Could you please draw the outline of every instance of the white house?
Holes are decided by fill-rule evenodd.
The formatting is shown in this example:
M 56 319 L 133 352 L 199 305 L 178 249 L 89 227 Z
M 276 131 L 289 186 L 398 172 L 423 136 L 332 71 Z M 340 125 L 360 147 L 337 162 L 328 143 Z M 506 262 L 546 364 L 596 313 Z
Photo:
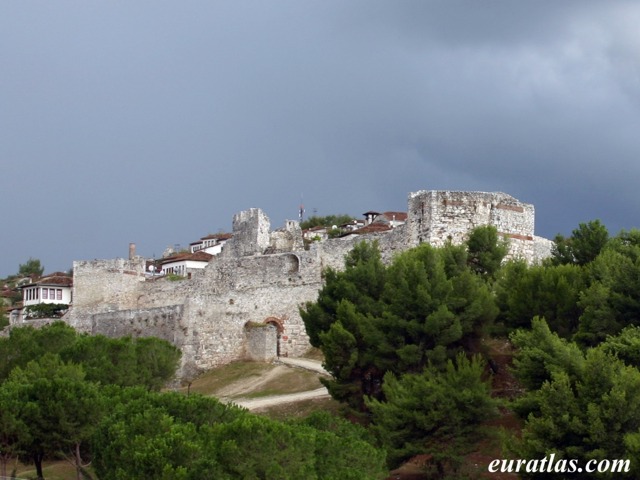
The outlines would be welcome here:
M 201 238 L 200 240 L 190 244 L 190 252 L 195 253 L 199 251 L 203 251 L 214 256 L 220 254 L 225 243 L 232 237 L 232 233 L 219 233 L 217 234 L 211 234 Z
M 310 241 L 318 240 L 323 241 L 328 238 L 328 232 L 330 229 L 330 227 L 321 226 L 317 226 L 304 230 L 302 233 L 304 239 Z
M 21 286 L 23 295 L 23 307 L 34 305 L 47 303 L 56 304 L 70 304 L 72 301 L 72 290 L 73 278 L 66 274 L 61 272 L 58 272 L 45 276 L 38 280 Z
M 201 250 L 194 253 L 183 253 L 164 258 L 160 262 L 160 267 L 163 275 L 172 274 L 183 276 L 187 276 L 195 270 L 201 269 L 205 268 L 213 256 L 213 255 Z

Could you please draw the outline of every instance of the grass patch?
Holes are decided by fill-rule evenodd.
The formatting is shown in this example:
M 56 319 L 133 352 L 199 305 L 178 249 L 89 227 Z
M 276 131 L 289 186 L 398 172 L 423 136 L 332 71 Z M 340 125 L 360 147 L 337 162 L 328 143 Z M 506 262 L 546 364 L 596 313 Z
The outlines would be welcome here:
M 266 416 L 273 419 L 282 421 L 293 418 L 304 418 L 317 411 L 325 411 L 341 417 L 344 407 L 339 402 L 331 398 L 317 398 L 302 401 L 278 405 L 257 410 L 252 413 Z
M 48 461 L 43 463 L 43 475 L 48 480 L 76 480 L 76 468 L 64 459 L 59 461 Z M 31 464 L 19 464 L 15 475 L 21 479 L 36 479 L 37 477 L 35 467 Z M 12 470 L 9 468 L 8 473 Z M 96 476 L 91 472 L 92 475 Z
M 324 362 L 324 356 L 322 352 L 319 348 L 313 347 L 312 347 L 303 355 L 302 359 L 303 358 Z
M 244 398 L 258 398 L 267 396 L 288 394 L 293 393 L 303 392 L 316 389 L 321 387 L 318 374 L 308 371 L 294 368 L 260 386 L 260 390 L 244 395 Z
M 239 398 L 256 398 L 302 392 L 316 389 L 321 387 L 319 380 L 319 374 L 307 370 L 266 363 L 254 362 L 236 362 L 231 364 L 213 369 L 201 375 L 193 381 L 189 390 L 190 392 L 210 396 L 223 397 L 232 399 Z M 178 391 L 186 394 L 188 387 L 181 387 Z
M 222 389 L 240 380 L 253 378 L 257 379 L 273 368 L 272 364 L 253 362 L 236 362 L 209 371 L 196 378 L 191 384 L 190 391 L 206 395 L 214 395 Z M 188 387 L 183 387 L 178 390 L 186 392 Z

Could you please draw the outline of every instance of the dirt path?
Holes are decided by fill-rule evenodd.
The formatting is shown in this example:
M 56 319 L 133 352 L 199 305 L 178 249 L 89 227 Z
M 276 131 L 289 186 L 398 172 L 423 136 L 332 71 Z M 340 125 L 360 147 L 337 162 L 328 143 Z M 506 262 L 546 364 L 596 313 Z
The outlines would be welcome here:
M 329 376 L 328 372 L 323 368 L 321 362 L 314 360 L 299 358 L 292 358 L 282 357 L 276 362 L 276 366 L 264 375 L 257 378 L 254 377 L 241 379 L 227 386 L 215 395 L 223 402 L 226 403 L 232 403 L 250 410 L 256 410 L 277 405 L 317 398 L 330 397 L 326 387 L 322 387 L 307 391 L 289 394 L 268 396 L 251 399 L 236 398 L 247 393 L 256 391 L 260 386 L 264 385 L 287 372 L 291 368 L 301 368 L 315 372 L 322 375 Z
M 307 359 L 303 358 L 298 358 L 280 357 L 276 363 L 280 363 L 285 365 L 297 367 L 302 368 L 308 370 L 314 371 L 323 375 L 330 376 L 330 374 L 323 368 L 322 363 L 316 360 Z
M 329 394 L 325 386 L 314 390 L 290 394 L 264 397 L 255 399 L 241 400 L 243 399 L 235 399 L 230 402 L 250 410 L 257 410 L 263 408 L 270 407 L 287 403 L 291 403 L 311 399 L 329 397 Z
M 232 383 L 221 389 L 215 394 L 223 401 L 231 397 L 237 397 L 259 389 L 259 388 L 288 371 L 288 367 L 281 365 L 277 365 L 262 376 L 252 376 L 240 379 Z

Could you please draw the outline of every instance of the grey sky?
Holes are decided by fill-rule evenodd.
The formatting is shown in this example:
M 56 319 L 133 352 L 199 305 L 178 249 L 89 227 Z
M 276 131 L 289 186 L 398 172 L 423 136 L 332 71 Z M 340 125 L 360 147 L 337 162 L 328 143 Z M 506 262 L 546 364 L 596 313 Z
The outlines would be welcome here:
M 361 213 L 368 210 L 405 210 L 408 192 L 424 189 L 503 191 L 536 206 L 536 233 L 550 238 L 559 232 L 567 234 L 581 222 L 600 218 L 612 233 L 638 226 L 640 163 L 640 3 L 633 1 L 327 1 L 169 1 L 47 2 L 0 0 L 0 162 L 3 181 L 0 198 L 4 207 L 0 276 L 11 274 L 30 257 L 40 258 L 48 272 L 70 268 L 73 260 L 127 256 L 128 242 L 136 242 L 139 254 L 159 257 L 168 245 L 189 243 L 209 233 L 230 229 L 232 214 L 252 206 L 264 209 L 275 228 L 295 217 L 302 198 L 308 214 Z

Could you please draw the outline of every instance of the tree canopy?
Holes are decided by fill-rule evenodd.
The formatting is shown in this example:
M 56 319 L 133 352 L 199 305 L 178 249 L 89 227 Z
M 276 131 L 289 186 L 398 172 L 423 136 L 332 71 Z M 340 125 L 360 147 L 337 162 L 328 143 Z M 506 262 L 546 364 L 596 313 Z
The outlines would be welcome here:
M 355 426 L 349 428 L 344 421 L 330 419 L 321 415 L 308 420 L 285 423 L 254 415 L 236 407 L 223 405 L 215 399 L 194 395 L 188 396 L 172 393 L 154 393 L 138 391 L 131 400 L 116 407 L 110 415 L 104 418 L 95 435 L 96 471 L 101 479 L 198 479 L 208 478 L 223 479 L 250 478 L 297 479 L 376 479 L 384 476 L 384 452 L 374 447 Z
M 104 384 L 114 384 L 124 386 L 144 386 L 150 389 L 158 390 L 170 380 L 175 374 L 181 354 L 180 350 L 166 341 L 156 338 L 134 338 L 130 337 L 110 338 L 99 335 L 94 336 L 79 334 L 62 320 L 38 329 L 31 327 L 13 328 L 7 338 L 0 338 L 0 380 L 7 378 L 14 368 L 26 366 L 29 361 L 37 360 L 47 353 L 59 355 L 62 360 L 82 365 L 86 376 L 87 380 Z
M 88 461 L 100 479 L 233 479 L 237 478 L 310 479 L 377 479 L 385 476 L 385 451 L 375 446 L 373 437 L 343 420 L 317 415 L 306 421 L 280 422 L 251 414 L 243 409 L 195 394 L 162 393 L 158 390 L 174 373 L 179 352 L 165 341 L 152 338 L 130 338 L 112 339 L 100 336 L 80 335 L 61 321 L 39 329 L 13 328 L 9 337 L 0 339 L 0 361 L 4 376 L 0 378 L 0 475 L 5 475 L 7 462 L 18 457 L 35 465 L 38 479 L 43 479 L 43 460 L 65 458 L 75 465 L 78 479 L 85 478 Z
M 41 277 L 44 271 L 44 267 L 39 259 L 31 258 L 31 257 L 23 264 L 19 264 L 18 274 L 23 277 L 34 276 Z
M 47 456 L 52 457 L 62 453 L 78 459 L 81 445 L 88 440 L 102 412 L 102 405 L 96 383 L 85 382 L 83 369 L 77 365 L 63 363 L 57 355 L 47 353 L 36 361 L 29 362 L 25 368 L 17 367 L 11 372 L 9 379 L 0 385 L 2 409 L 12 406 L 15 417 L 8 433 L 13 432 L 13 437 L 9 437 L 13 442 L 9 447 L 13 453 L 17 453 L 26 460 L 34 461 L 38 478 L 43 478 L 42 463 Z
M 567 238 L 559 234 L 555 236 L 551 259 L 554 264 L 569 264 L 586 265 L 595 259 L 607 244 L 609 240 L 609 233 L 605 226 L 598 220 L 594 220 L 586 223 L 580 223 L 578 227 L 572 231 L 572 235 Z
M 414 455 L 425 452 L 433 454 L 446 453 L 460 446 L 456 444 L 467 442 L 470 435 L 477 435 L 479 424 L 497 414 L 497 402 L 490 396 L 490 382 L 483 377 L 484 363 L 477 355 L 468 360 L 464 353 L 459 353 L 454 361 L 449 359 L 444 369 L 428 365 L 420 374 L 406 374 L 399 377 L 389 371 L 385 376 L 383 387 L 385 400 L 381 401 L 371 398 L 367 399 L 366 403 L 372 414 L 373 428 L 389 451 L 389 462 L 393 467 Z
M 364 397 L 384 398 L 382 387 L 385 374 L 391 372 L 397 375 L 420 372 L 430 361 L 441 366 L 458 351 L 472 344 L 499 312 L 486 282 L 467 265 L 466 249 L 449 245 L 439 250 L 426 244 L 399 254 L 388 268 L 382 264 L 377 245 L 361 242 L 346 256 L 345 271 L 328 270 L 325 274 L 325 285 L 319 294 L 317 302 L 307 303 L 301 313 L 312 344 L 321 348 L 325 356 L 325 366 L 334 378 L 324 381 L 333 397 L 348 404 L 354 410 L 365 411 Z
M 511 405 L 524 419 L 523 431 L 511 444 L 512 454 L 518 458 L 540 459 L 552 452 L 560 459 L 573 459 L 583 465 L 589 461 L 629 460 L 629 471 L 592 474 L 585 471 L 580 478 L 637 478 L 639 473 L 640 449 L 640 372 L 638 368 L 639 329 L 631 325 L 615 336 L 609 335 L 605 341 L 594 347 L 581 348 L 577 343 L 561 338 L 550 330 L 544 319 L 534 318 L 530 331 L 522 328 L 510 335 L 516 351 L 513 363 L 514 373 L 527 391 Z M 565 478 L 566 472 L 531 472 L 521 473 L 524 478 Z
M 332 214 L 334 215 L 320 216 L 312 216 L 305 220 L 300 223 L 301 229 L 305 230 L 311 228 L 320 226 L 323 227 L 331 227 L 335 226 L 339 227 L 341 225 L 353 222 L 354 217 L 346 214 Z

